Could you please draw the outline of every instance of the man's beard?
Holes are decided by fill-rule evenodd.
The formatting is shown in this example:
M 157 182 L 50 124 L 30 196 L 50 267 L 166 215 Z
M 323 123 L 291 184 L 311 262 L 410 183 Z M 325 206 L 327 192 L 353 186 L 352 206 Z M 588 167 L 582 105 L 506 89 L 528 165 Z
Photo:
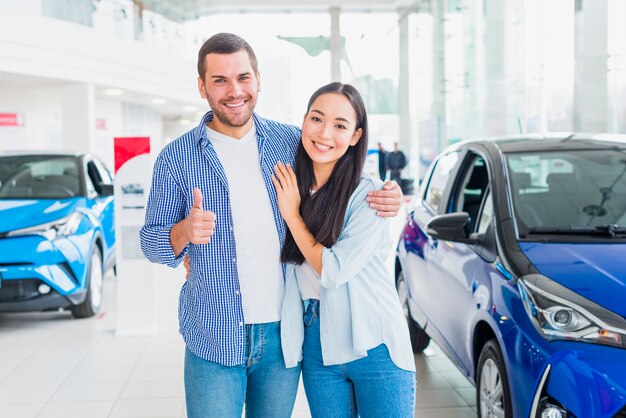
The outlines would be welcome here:
M 221 109 L 219 103 L 216 107 L 210 99 L 209 104 L 213 112 L 214 117 L 215 117 L 223 124 L 230 127 L 234 127 L 234 128 L 243 126 L 248 123 L 253 113 L 255 103 L 252 103 L 252 106 L 246 108 L 246 112 L 242 115 L 237 117 L 238 120 L 234 120 Z M 248 103 L 252 102 L 252 98 L 248 98 Z M 243 105 L 247 107 L 247 103 Z

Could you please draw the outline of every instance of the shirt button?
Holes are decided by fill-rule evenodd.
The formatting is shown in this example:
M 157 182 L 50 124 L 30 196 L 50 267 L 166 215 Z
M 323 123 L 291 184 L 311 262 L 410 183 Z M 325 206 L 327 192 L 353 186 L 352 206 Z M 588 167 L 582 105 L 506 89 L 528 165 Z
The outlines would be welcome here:
M 236 258 L 234 258 L 232 259 L 233 263 L 236 263 Z
M 244 325 L 245 324 L 241 321 L 240 320 L 239 325 L 240 327 Z
M 232 226 L 228 229 L 232 232 L 233 231 L 233 227 Z
M 238 290 L 236 290 L 235 293 L 235 295 L 240 295 L 240 291 Z

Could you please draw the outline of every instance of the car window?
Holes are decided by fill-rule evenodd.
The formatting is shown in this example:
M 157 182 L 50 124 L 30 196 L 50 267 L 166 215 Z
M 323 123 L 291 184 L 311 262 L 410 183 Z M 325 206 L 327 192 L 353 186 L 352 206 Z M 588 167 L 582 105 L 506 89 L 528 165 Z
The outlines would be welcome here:
M 494 215 L 493 204 L 493 198 L 492 200 L 490 189 L 486 193 L 483 202 L 482 209 L 478 218 L 478 222 L 476 228 L 476 232 L 480 234 L 486 233 L 488 227 L 492 220 Z
M 87 168 L 88 180 L 87 182 L 88 186 L 88 190 L 92 189 L 99 194 L 102 191 L 100 186 L 103 182 L 102 176 L 95 163 L 93 160 L 87 161 Z
M 470 233 L 475 231 L 478 221 L 479 214 L 486 197 L 489 185 L 489 180 L 487 168 L 485 161 L 482 157 L 475 154 L 469 157 L 470 161 L 466 166 L 464 173 L 460 175 L 461 180 L 452 201 L 450 212 L 468 212 L 469 218 L 467 228 Z
M 80 195 L 80 181 L 78 175 L 78 162 L 74 156 L 28 155 L 10 156 L 0 158 L 0 198 L 13 199 L 49 199 L 70 198 Z
M 112 175 L 106 166 L 103 162 L 97 159 L 93 160 L 101 176 L 102 182 L 105 184 L 113 184 L 113 177 Z
M 459 153 L 456 151 L 443 156 L 437 161 L 430 177 L 424 197 L 424 201 L 433 211 L 438 212 L 441 206 L 444 192 L 449 179 L 449 175 L 459 160 Z
M 523 232 L 531 228 L 545 228 L 565 226 L 579 227 L 609 225 L 626 226 L 626 149 L 604 149 L 602 150 L 562 150 L 558 152 L 528 152 L 507 154 L 510 188 L 518 229 Z

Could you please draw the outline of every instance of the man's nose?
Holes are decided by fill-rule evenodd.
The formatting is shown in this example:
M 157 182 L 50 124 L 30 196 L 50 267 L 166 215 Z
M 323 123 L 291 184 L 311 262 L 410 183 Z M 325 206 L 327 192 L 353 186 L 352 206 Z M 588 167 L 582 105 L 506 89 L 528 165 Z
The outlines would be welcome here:
M 230 84 L 229 95 L 234 97 L 238 97 L 241 96 L 242 92 L 243 91 L 239 82 L 236 81 Z

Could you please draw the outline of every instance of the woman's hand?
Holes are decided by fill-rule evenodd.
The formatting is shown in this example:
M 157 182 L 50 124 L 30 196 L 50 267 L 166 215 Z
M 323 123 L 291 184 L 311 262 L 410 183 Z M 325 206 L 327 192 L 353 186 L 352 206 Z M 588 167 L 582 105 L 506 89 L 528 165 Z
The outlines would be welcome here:
M 292 221 L 300 218 L 299 208 L 300 204 L 300 197 L 296 175 L 289 163 L 286 165 L 279 161 L 274 168 L 274 174 L 271 178 L 277 193 L 279 210 L 283 218 L 288 224 Z

